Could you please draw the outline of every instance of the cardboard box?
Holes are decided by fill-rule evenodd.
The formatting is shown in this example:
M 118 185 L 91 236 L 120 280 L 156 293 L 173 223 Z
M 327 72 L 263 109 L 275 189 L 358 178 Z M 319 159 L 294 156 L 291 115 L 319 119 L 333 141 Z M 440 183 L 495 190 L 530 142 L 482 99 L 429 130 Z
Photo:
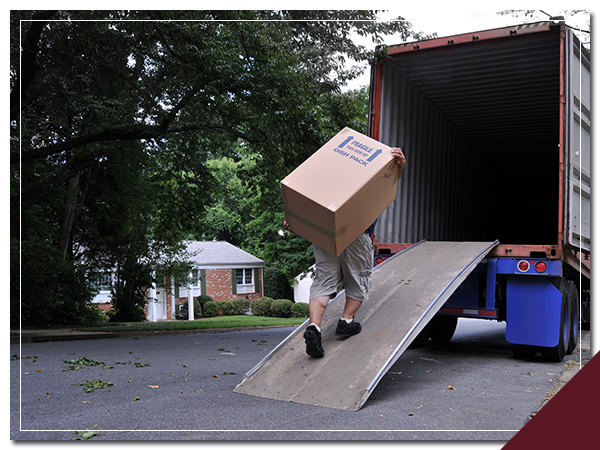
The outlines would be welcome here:
M 293 231 L 329 253 L 337 256 L 375 221 L 379 216 L 395 199 L 398 172 L 398 168 L 391 154 L 391 148 L 349 128 L 345 128 L 285 178 L 280 184 L 285 210 L 285 219 Z

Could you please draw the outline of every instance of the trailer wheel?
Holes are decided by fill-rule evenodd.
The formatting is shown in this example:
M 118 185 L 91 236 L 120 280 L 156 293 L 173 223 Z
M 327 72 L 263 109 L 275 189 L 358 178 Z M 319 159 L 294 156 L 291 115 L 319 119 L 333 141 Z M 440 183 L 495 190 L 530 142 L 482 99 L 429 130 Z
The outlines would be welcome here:
M 569 340 L 567 354 L 572 354 L 579 342 L 579 301 L 577 288 L 574 282 L 570 280 L 565 280 L 566 287 L 568 292 L 568 299 L 570 303 L 570 315 Z
M 430 323 L 430 337 L 434 342 L 439 343 L 448 343 L 452 338 L 455 332 L 457 326 L 458 318 L 457 316 L 444 316 L 436 315 Z
M 559 339 L 558 344 L 554 347 L 541 347 L 541 352 L 545 359 L 554 362 L 561 362 L 567 352 L 570 338 L 569 336 L 570 328 L 570 320 L 571 318 L 568 291 L 563 288 L 566 287 L 565 283 L 561 283 L 561 310 L 559 330 Z

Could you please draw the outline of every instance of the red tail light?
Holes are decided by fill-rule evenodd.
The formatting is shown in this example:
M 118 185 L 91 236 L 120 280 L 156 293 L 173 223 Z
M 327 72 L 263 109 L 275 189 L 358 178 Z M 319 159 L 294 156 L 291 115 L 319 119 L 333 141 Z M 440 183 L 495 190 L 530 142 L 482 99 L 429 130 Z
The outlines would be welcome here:
M 517 267 L 520 272 L 526 272 L 528 271 L 530 267 L 530 263 L 529 262 L 525 260 L 522 260 L 518 262 Z

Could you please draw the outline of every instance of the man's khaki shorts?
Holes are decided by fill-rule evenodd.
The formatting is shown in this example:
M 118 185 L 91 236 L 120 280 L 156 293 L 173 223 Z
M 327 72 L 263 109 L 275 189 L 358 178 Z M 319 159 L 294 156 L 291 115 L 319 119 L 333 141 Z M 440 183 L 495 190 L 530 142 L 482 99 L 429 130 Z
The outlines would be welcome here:
M 316 264 L 316 274 L 310 289 L 310 298 L 325 296 L 334 296 L 345 288 L 347 297 L 361 302 L 367 300 L 371 282 L 371 277 L 373 266 L 373 240 L 367 233 L 363 233 L 353 242 L 337 257 L 328 253 L 317 246 L 313 246 Z

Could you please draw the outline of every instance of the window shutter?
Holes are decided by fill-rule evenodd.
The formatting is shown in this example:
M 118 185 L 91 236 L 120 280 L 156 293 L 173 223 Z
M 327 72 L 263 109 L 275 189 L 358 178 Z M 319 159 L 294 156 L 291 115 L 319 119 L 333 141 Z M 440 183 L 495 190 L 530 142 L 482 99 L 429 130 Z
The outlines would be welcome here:
M 232 279 L 232 292 L 234 295 L 237 294 L 237 286 L 236 273 L 236 269 L 232 269 L 231 275 Z
M 206 271 L 205 269 L 201 269 L 200 272 L 201 295 L 206 295 Z
M 259 268 L 255 268 L 254 271 L 254 275 L 255 293 L 261 294 L 261 276 L 260 278 L 261 269 Z

